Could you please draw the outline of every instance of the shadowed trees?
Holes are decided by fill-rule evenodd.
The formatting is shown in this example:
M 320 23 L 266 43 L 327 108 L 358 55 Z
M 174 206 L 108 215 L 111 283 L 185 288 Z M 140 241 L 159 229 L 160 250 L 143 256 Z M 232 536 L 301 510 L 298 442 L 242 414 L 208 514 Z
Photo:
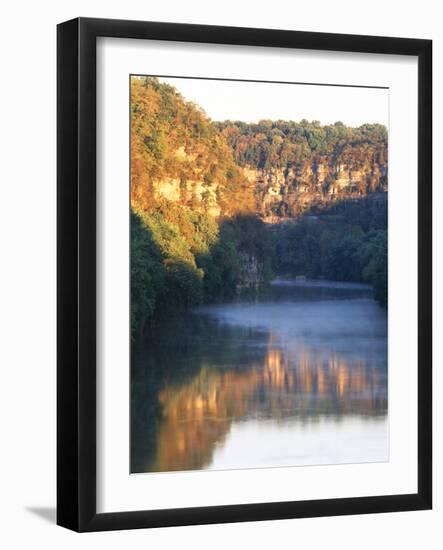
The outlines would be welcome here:
M 147 323 L 158 317 L 176 313 L 203 302 L 216 301 L 234 296 L 244 276 L 242 270 L 245 257 L 253 257 L 258 267 L 259 283 L 267 283 L 272 275 L 273 246 L 270 234 L 262 221 L 253 216 L 236 216 L 217 223 L 203 213 L 197 213 L 178 205 L 170 205 L 167 209 L 158 209 L 152 212 L 131 213 L 131 316 L 132 338 L 136 339 Z
M 348 202 L 344 202 L 302 218 L 296 223 L 281 226 L 275 234 L 276 260 L 274 271 L 292 276 L 302 275 L 311 278 L 324 278 L 337 281 L 366 282 L 373 286 L 376 300 L 383 305 L 387 305 L 387 201 L 365 198 Z

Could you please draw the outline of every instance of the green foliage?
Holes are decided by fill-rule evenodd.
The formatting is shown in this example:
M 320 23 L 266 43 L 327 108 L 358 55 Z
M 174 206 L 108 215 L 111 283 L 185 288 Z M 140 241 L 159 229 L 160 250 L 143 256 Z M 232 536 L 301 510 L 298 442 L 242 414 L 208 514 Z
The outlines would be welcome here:
M 170 202 L 165 201 L 153 212 L 131 212 L 131 272 L 132 336 L 134 341 L 148 322 L 161 316 L 174 314 L 204 301 L 214 301 L 234 295 L 241 280 L 241 264 L 242 254 L 253 255 L 259 264 L 261 282 L 266 282 L 271 276 L 272 242 L 263 222 L 252 216 L 242 216 L 226 220 L 219 225 L 207 215 Z
M 145 326 L 155 315 L 159 315 L 172 304 L 179 310 L 191 304 L 198 302 L 201 289 L 201 274 L 196 267 L 194 257 L 190 250 L 190 247 L 177 227 L 162 216 L 160 212 L 138 214 L 131 212 L 131 310 L 132 336 L 135 340 Z
M 367 261 L 362 271 L 363 279 L 373 285 L 375 298 L 383 305 L 387 305 L 388 266 L 387 263 L 387 232 L 380 231 L 373 234 L 366 244 L 365 252 Z
M 168 312 L 174 312 L 181 311 L 201 302 L 203 289 L 202 284 L 203 273 L 191 265 L 183 261 L 171 259 L 165 259 L 166 275 L 159 299 L 162 309 Z
M 146 322 L 153 316 L 156 308 L 157 296 L 160 289 L 164 286 L 166 270 L 162 262 L 162 256 L 158 247 L 153 238 L 152 234 L 144 225 L 141 219 L 135 214 L 131 212 L 131 328 L 132 338 L 134 339 L 142 332 Z
M 260 268 L 262 281 L 268 281 L 272 275 L 272 266 L 274 262 L 274 247 L 268 226 L 256 216 L 248 215 L 239 215 L 232 219 L 226 220 L 223 225 L 221 230 L 222 240 L 231 241 L 235 246 L 239 254 L 253 257 L 257 262 Z
M 254 216 L 239 215 L 233 218 L 224 220 L 220 227 L 219 239 L 208 255 L 199 256 L 198 262 L 205 272 L 204 281 L 206 296 L 215 299 L 233 296 L 238 285 L 243 283 L 245 269 L 242 265 L 246 258 L 252 257 L 257 263 L 259 271 L 258 275 L 259 283 L 266 283 L 272 278 L 273 246 L 269 231 L 261 220 Z
M 376 156 L 380 164 L 386 164 L 387 152 L 387 131 L 384 125 L 378 124 L 365 124 L 357 128 L 349 128 L 339 121 L 331 125 L 321 126 L 319 122 L 302 120 L 301 122 L 287 121 L 264 121 L 249 124 L 239 121 L 226 121 L 217 123 L 219 129 L 226 138 L 234 153 L 234 157 L 239 165 L 262 169 L 280 168 L 285 169 L 302 165 L 306 160 L 312 160 L 315 156 L 333 158 L 352 158 L 356 163 L 368 160 L 368 154 Z
M 387 201 L 367 198 L 349 203 L 341 203 L 320 214 L 303 218 L 296 223 L 281 227 L 276 236 L 276 271 L 293 276 L 302 275 L 312 278 L 323 278 L 340 281 L 367 282 L 373 286 L 375 299 L 383 305 L 387 305 Z
M 207 299 L 219 299 L 232 297 L 235 293 L 237 285 L 240 280 L 240 264 L 238 252 L 234 241 L 226 238 L 223 232 L 223 237 L 215 245 L 211 250 L 209 254 L 199 256 L 198 263 L 204 272 L 203 282 L 205 295 Z

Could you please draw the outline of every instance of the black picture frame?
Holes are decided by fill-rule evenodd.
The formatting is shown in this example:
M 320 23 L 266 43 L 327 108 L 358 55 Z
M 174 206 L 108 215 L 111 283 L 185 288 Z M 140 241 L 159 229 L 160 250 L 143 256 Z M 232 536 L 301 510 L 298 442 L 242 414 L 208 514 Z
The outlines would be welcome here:
M 57 245 L 57 348 L 57 524 L 78 532 L 247 521 L 431 509 L 432 503 L 432 235 L 432 44 L 430 40 L 334 34 L 152 22 L 78 18 L 58 25 L 57 96 L 57 180 L 58 184 L 57 219 L 58 240 Z M 418 415 L 418 490 L 416 494 L 235 505 L 110 513 L 96 513 L 96 253 L 96 41 L 97 37 L 109 37 L 287 48 L 416 56 L 418 60 Z

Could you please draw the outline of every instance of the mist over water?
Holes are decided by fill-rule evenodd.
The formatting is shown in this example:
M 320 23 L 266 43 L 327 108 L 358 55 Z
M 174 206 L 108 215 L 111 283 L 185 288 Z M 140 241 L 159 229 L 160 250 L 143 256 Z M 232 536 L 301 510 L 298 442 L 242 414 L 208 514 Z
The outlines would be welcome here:
M 144 472 L 205 469 L 226 469 L 388 461 L 387 386 L 387 315 L 373 299 L 370 286 L 343 283 L 275 280 L 267 293 L 248 300 L 242 299 L 233 303 L 202 306 L 177 318 L 166 321 L 149 333 L 133 361 L 131 396 L 132 409 L 131 472 Z

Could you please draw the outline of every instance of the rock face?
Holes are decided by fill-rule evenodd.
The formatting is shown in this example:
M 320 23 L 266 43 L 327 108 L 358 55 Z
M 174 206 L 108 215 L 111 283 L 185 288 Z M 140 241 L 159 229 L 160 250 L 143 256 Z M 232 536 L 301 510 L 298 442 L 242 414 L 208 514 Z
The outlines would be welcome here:
M 313 159 L 296 168 L 278 169 L 254 169 L 247 167 L 243 170 L 250 184 L 254 186 L 257 199 L 258 209 L 262 218 L 269 223 L 277 223 L 289 218 L 296 218 L 308 211 L 313 207 L 324 207 L 338 201 L 360 198 L 372 193 L 387 191 L 387 164 L 381 160 L 374 150 L 364 161 L 356 162 L 352 160 L 329 158 Z
M 357 199 L 373 193 L 387 192 L 387 166 L 385 151 L 369 146 L 365 152 L 350 149 L 345 156 L 315 157 L 297 166 L 284 169 L 280 168 L 260 169 L 248 166 L 242 168 L 243 175 L 251 192 L 255 197 L 258 212 L 263 220 L 268 223 L 278 223 L 290 218 L 297 218 L 315 207 L 321 208 L 338 201 Z M 222 209 L 220 202 L 219 184 L 216 180 L 209 183 L 202 180 L 171 178 L 154 182 L 153 187 L 156 198 L 163 198 L 205 210 L 212 217 L 220 216 Z
M 296 218 L 304 214 L 314 207 L 322 208 L 338 201 L 357 199 L 373 193 L 387 192 L 387 162 L 376 148 L 366 151 L 364 158 L 356 158 L 351 155 L 344 157 L 322 157 L 309 160 L 298 166 L 284 169 L 280 168 L 258 169 L 247 166 L 241 170 L 251 192 L 255 197 L 258 212 L 263 220 L 268 223 L 278 223 L 290 218 Z M 209 183 L 202 180 L 172 178 L 155 181 L 153 187 L 156 198 L 163 198 L 199 209 L 203 209 L 212 217 L 219 217 L 222 211 L 218 181 Z
M 263 269 L 259 263 L 255 255 L 250 253 L 240 252 L 240 281 L 239 288 L 248 288 L 252 289 L 257 288 L 264 282 Z
M 173 202 L 178 202 L 193 207 L 197 210 L 203 210 L 208 213 L 211 217 L 217 218 L 221 213 L 221 207 L 218 200 L 218 186 L 217 181 L 209 184 L 201 180 L 188 180 L 184 181 L 177 178 L 170 178 L 172 179 L 154 181 L 153 186 L 155 199 L 164 198 Z

